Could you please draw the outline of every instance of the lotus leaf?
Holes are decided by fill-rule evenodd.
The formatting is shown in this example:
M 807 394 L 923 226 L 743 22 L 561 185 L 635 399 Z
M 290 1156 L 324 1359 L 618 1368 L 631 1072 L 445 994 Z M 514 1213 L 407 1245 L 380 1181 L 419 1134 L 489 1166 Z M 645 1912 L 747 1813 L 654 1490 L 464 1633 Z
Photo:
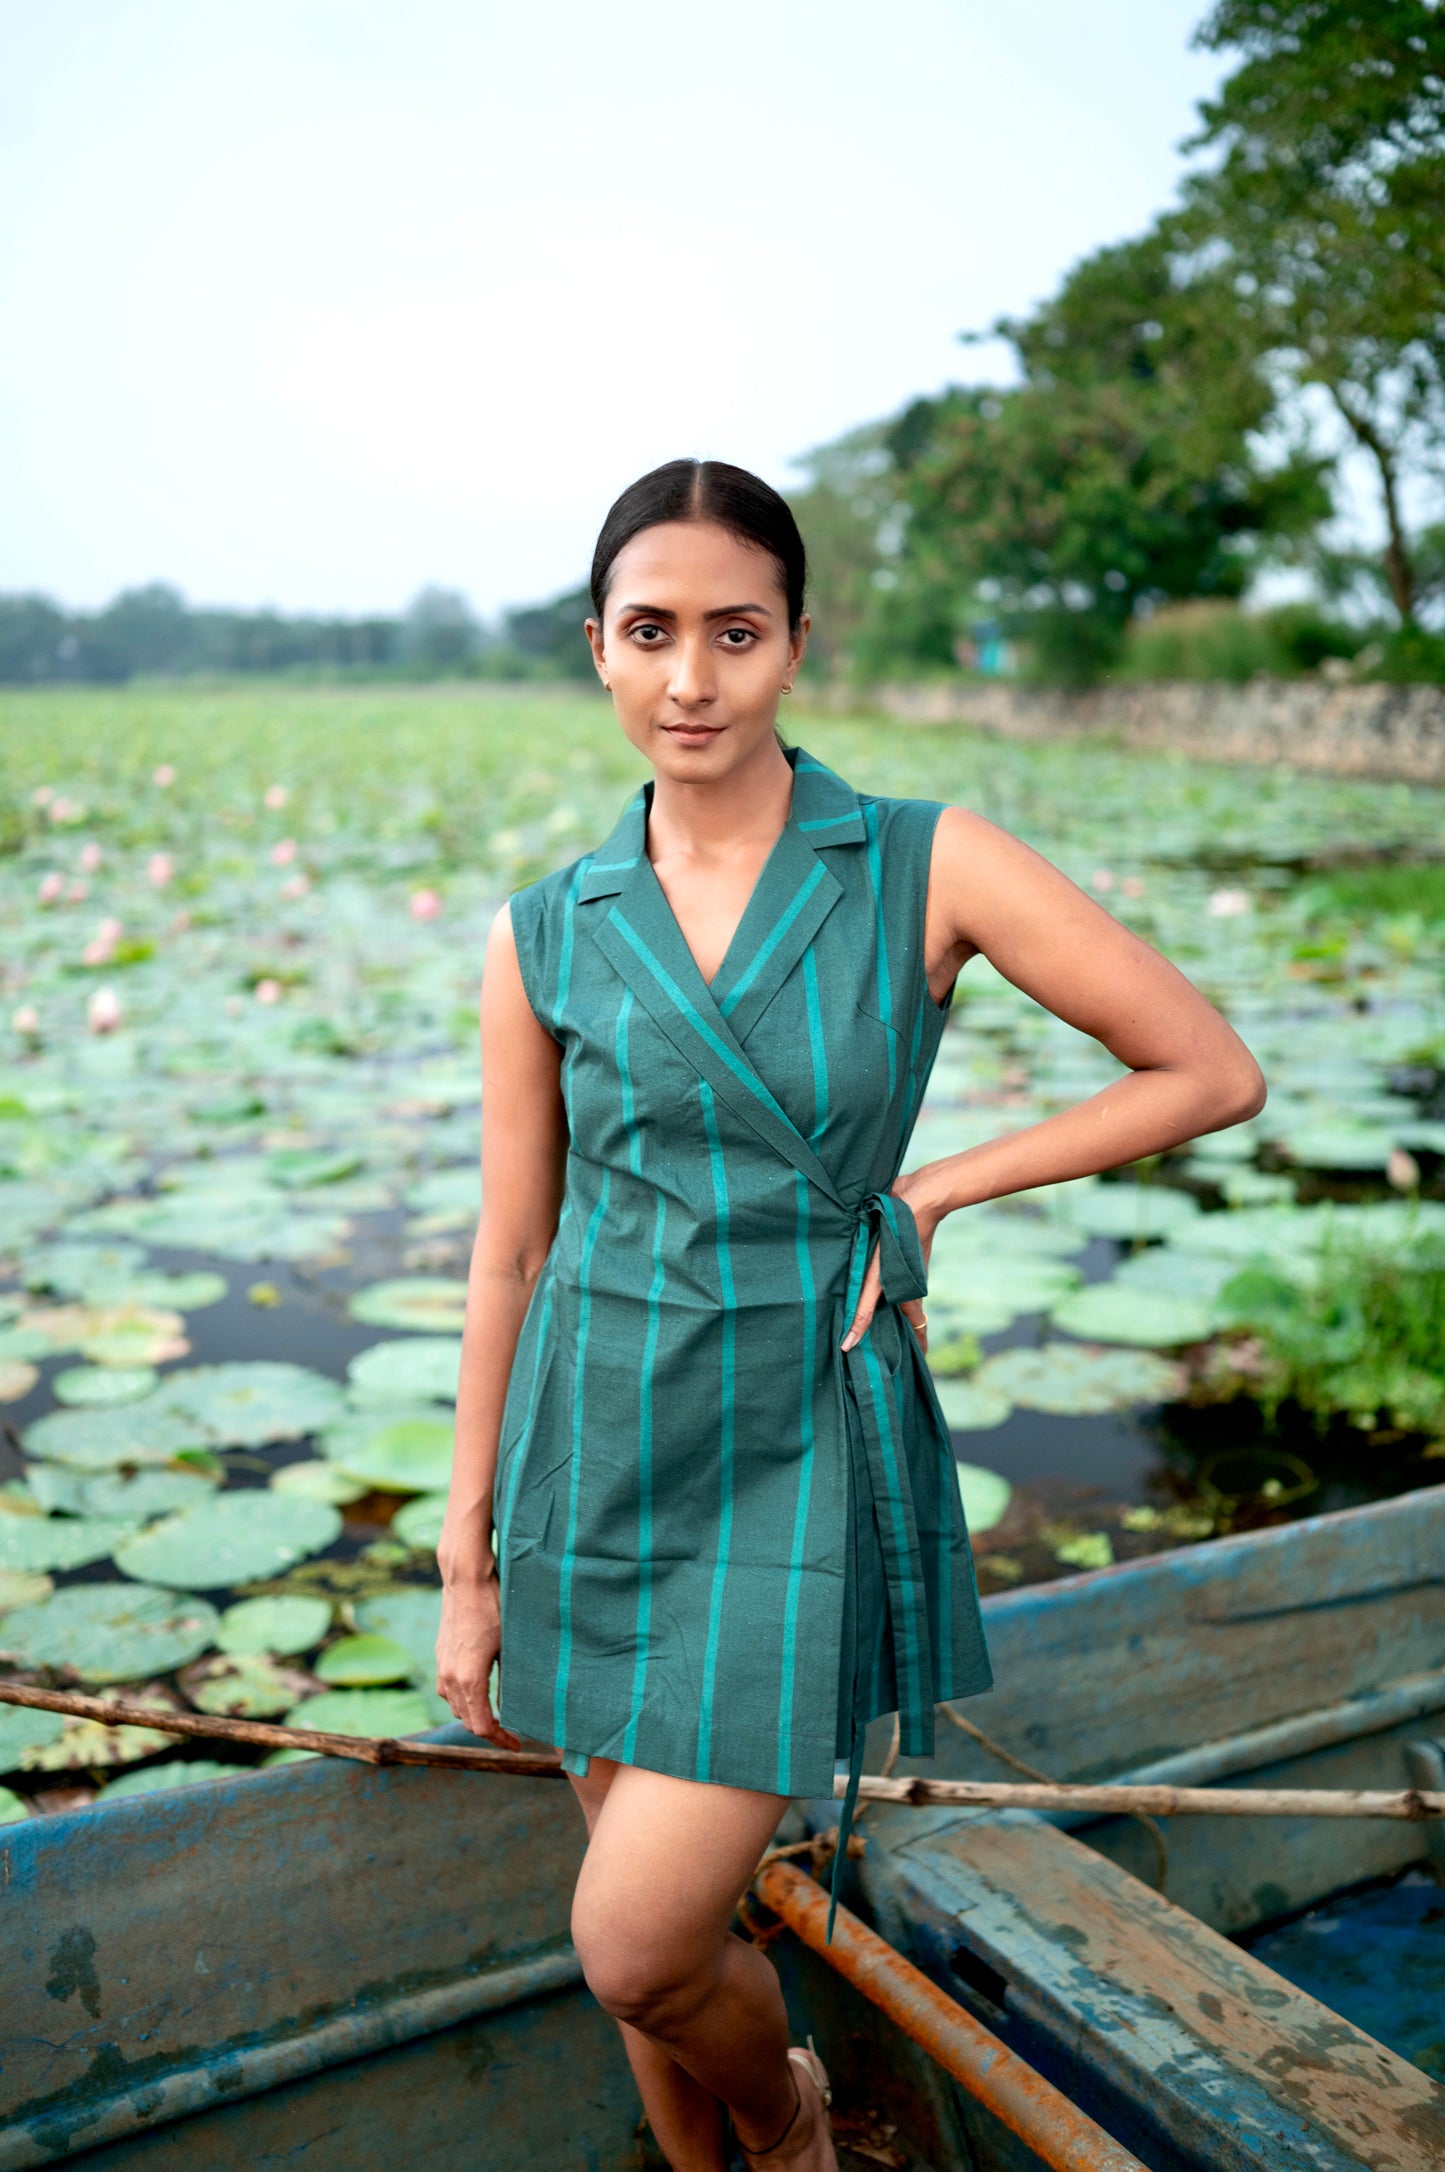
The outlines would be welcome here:
M 0 1403 L 21 1401 L 32 1391 L 39 1379 L 38 1369 L 33 1363 L 21 1358 L 0 1358 Z
M 455 1401 L 461 1352 L 461 1337 L 417 1336 L 378 1342 L 357 1355 L 347 1367 L 353 1404 L 393 1403 L 410 1400 Z
M 50 1743 L 23 1752 L 19 1769 L 28 1772 L 87 1771 L 101 1767 L 131 1764 L 174 1746 L 175 1738 L 160 1731 L 134 1725 L 110 1726 L 96 1720 L 65 1716 L 60 1736 Z
M 126 1582 L 79 1584 L 58 1591 L 36 1604 L 16 1609 L 6 1620 L 5 1643 L 32 1664 L 72 1669 L 85 1680 L 100 1683 L 124 1682 L 181 1667 L 214 1643 L 218 1620 L 214 1607 L 198 1595 Z
M 315 1667 L 316 1676 L 327 1684 L 343 1688 L 387 1685 L 406 1678 L 414 1671 L 411 1656 L 402 1645 L 383 1635 L 366 1632 L 343 1638 L 322 1653 Z
M 1022 1406 L 1063 1414 L 1093 1414 L 1170 1400 L 1182 1391 L 1181 1367 L 1146 1350 L 1103 1348 L 1079 1343 L 1051 1342 L 1038 1349 L 1014 1347 L 987 1358 L 975 1378 L 977 1385 L 997 1388 Z
M 158 1383 L 159 1374 L 151 1367 L 126 1368 L 101 1366 L 66 1367 L 51 1379 L 51 1390 L 61 1403 L 81 1407 L 105 1407 L 135 1401 L 151 1392 Z
M 165 1515 L 209 1499 L 214 1491 L 213 1479 L 202 1473 L 182 1467 L 141 1469 L 133 1472 L 107 1472 L 79 1479 L 79 1512 L 99 1516 L 127 1516 L 137 1521 Z M 33 1474 L 34 1482 L 56 1475 L 75 1476 L 59 1466 L 37 1465 Z
M 103 1331 L 85 1338 L 79 1346 L 81 1355 L 95 1365 L 130 1369 L 162 1363 L 183 1357 L 189 1353 L 190 1345 L 183 1335 L 165 1333 L 141 1326 L 128 1326 Z
M 1124 1256 L 1117 1266 L 1108 1286 L 1125 1287 L 1140 1291 L 1159 1292 L 1209 1305 L 1235 1269 L 1233 1261 L 1171 1244 Z
M 418 1493 L 446 1490 L 450 1480 L 454 1433 L 450 1422 L 435 1418 L 406 1420 L 382 1427 L 357 1451 L 350 1454 L 345 1468 L 382 1491 Z
M 258 1446 L 319 1431 L 345 1408 L 344 1395 L 336 1382 L 302 1366 L 280 1361 L 236 1361 L 192 1368 L 168 1375 L 157 1395 L 158 1406 L 171 1410 L 189 1420 L 198 1443 L 217 1447 Z
M 285 1667 L 269 1654 L 220 1654 L 198 1661 L 183 1674 L 180 1683 L 189 1701 L 201 1712 L 213 1715 L 258 1718 L 270 1718 L 291 1708 L 314 1688 L 313 1677 L 299 1670 Z
M 1115 1558 L 1111 1535 L 1105 1530 L 1081 1531 L 1067 1525 L 1051 1525 L 1044 1528 L 1041 1537 L 1055 1559 L 1067 1566 L 1083 1570 L 1106 1568 L 1113 1564 Z
M 227 1295 L 228 1285 L 224 1277 L 215 1271 L 203 1270 L 172 1274 L 159 1270 L 144 1270 L 97 1281 L 88 1293 L 95 1302 L 117 1305 L 164 1308 L 180 1313 L 198 1311 L 214 1305 Z
M 0 1824 L 15 1823 L 27 1818 L 32 1814 L 30 1806 L 24 1799 L 6 1787 L 0 1787 Z
M 934 1383 L 946 1423 L 951 1431 L 968 1432 L 987 1430 L 1002 1424 L 1009 1416 L 1013 1408 L 1012 1399 L 1002 1389 L 979 1383 L 978 1376 L 964 1379 L 942 1379 Z
M 59 1741 L 64 1727 L 64 1717 L 59 1713 L 0 1703 L 0 1771 L 18 1770 L 23 1755 Z
M 461 1332 L 467 1295 L 467 1283 L 459 1279 L 414 1277 L 378 1283 L 354 1293 L 348 1307 L 353 1318 L 366 1324 L 431 1333 Z
M 0 1360 L 9 1363 L 25 1363 L 44 1359 L 54 1354 L 56 1346 L 42 1330 L 33 1326 L 11 1325 L 0 1328 Z
M 435 1587 L 404 1586 L 359 1602 L 354 1612 L 359 1629 L 392 1640 L 408 1652 L 416 1678 L 429 1684 L 435 1677 L 435 1649 L 440 1627 L 443 1594 Z M 420 1502 L 409 1504 L 412 1509 L 420 1506 Z
M 392 1520 L 391 1530 L 410 1548 L 435 1552 L 439 1543 L 448 1496 L 444 1491 L 421 1495 L 405 1503 Z
M 436 1169 L 409 1185 L 404 1194 L 407 1206 L 419 1214 L 444 1217 L 460 1226 L 476 1221 L 481 1205 L 481 1179 L 478 1163 L 474 1161 L 459 1166 Z
M 329 1600 L 308 1596 L 276 1595 L 240 1600 L 228 1608 L 222 1616 L 214 1641 L 222 1652 L 230 1654 L 268 1654 L 286 1656 L 302 1653 L 317 1646 L 329 1630 L 333 1611 Z
M 266 1488 L 213 1494 L 207 1501 L 173 1514 L 115 1550 L 116 1565 L 139 1581 L 184 1588 L 232 1586 L 279 1573 L 332 1544 L 341 1531 L 341 1517 L 333 1505 L 296 1496 L 283 1497 Z
M 1071 1196 L 1062 1210 L 1070 1222 L 1093 1235 L 1127 1241 L 1171 1236 L 1202 1213 L 1199 1204 L 1192 1194 L 1157 1183 L 1119 1182 L 1099 1185 Z
M 266 1157 L 265 1171 L 272 1183 L 286 1189 L 301 1189 L 332 1184 L 353 1174 L 363 1166 L 363 1156 L 349 1150 L 299 1147 L 278 1149 Z
M 22 1276 L 30 1289 L 51 1291 L 60 1296 L 91 1301 L 92 1288 L 118 1275 L 127 1275 L 143 1267 L 145 1259 L 144 1247 L 123 1239 L 94 1244 L 62 1239 L 28 1253 L 21 1261 Z
M 182 1450 L 198 1445 L 198 1427 L 151 1396 L 115 1410 L 79 1409 L 53 1411 L 26 1428 L 22 1441 L 28 1454 L 94 1473 L 133 1465 L 162 1465 Z
M 1396 1143 L 1395 1128 L 1323 1118 L 1291 1128 L 1281 1141 L 1293 1162 L 1307 1168 L 1359 1170 L 1383 1169 Z
M 273 1472 L 269 1482 L 273 1490 L 286 1495 L 296 1495 L 344 1507 L 365 1496 L 372 1488 L 366 1479 L 357 1477 L 339 1464 L 322 1460 L 304 1460 L 285 1465 Z
M 110 1557 L 117 1546 L 137 1532 L 140 1523 L 133 1519 L 78 1517 L 37 1517 L 0 1515 L 0 1568 L 33 1573 L 44 1573 L 73 1569 Z
M 184 1320 L 178 1312 L 152 1306 L 75 1303 L 33 1308 L 22 1315 L 22 1325 L 45 1336 L 50 1353 L 76 1348 L 91 1356 L 95 1348 L 115 1339 L 136 1354 L 93 1359 L 97 1362 L 134 1364 L 162 1362 L 185 1351 Z
M 48 1575 L 20 1570 L 0 1569 L 0 1617 L 19 1607 L 31 1605 L 46 1597 L 53 1588 L 52 1581 Z
M 171 1760 L 126 1774 L 108 1783 L 98 1791 L 97 1802 L 105 1802 L 126 1796 L 143 1794 L 196 1784 L 205 1781 L 244 1777 L 250 1772 L 250 1767 L 197 1758 Z
M 1000 1474 L 985 1467 L 960 1461 L 956 1466 L 957 1478 L 966 1521 L 971 1534 L 977 1535 L 996 1527 L 1007 1511 L 1013 1492 L 1012 1484 Z
M 1128 1284 L 1097 1283 L 1074 1292 L 1053 1307 L 1051 1317 L 1056 1327 L 1083 1339 L 1157 1348 L 1172 1347 L 1205 1339 L 1211 1330 L 1210 1306 L 1200 1300 Z
M 335 1689 L 304 1700 L 286 1715 L 286 1724 L 294 1727 L 353 1736 L 399 1737 L 425 1732 L 451 1716 L 444 1707 L 439 1715 L 440 1699 L 415 1689 L 385 1688 Z

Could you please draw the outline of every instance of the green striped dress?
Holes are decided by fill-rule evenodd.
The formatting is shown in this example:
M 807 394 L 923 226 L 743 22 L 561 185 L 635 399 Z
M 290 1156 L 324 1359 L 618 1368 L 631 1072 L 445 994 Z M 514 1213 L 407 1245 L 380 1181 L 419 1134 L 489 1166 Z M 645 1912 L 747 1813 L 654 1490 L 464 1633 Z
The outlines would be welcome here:
M 561 1079 L 570 1139 L 560 1223 L 519 1336 L 504 1412 L 497 1477 L 503 1632 L 500 1711 L 509 1728 L 556 1744 L 579 1773 L 594 1754 L 673 1775 L 789 1795 L 830 1794 L 837 1759 L 858 1766 L 866 1720 L 897 1709 L 905 1754 L 931 1754 L 935 1703 L 988 1688 L 990 1677 L 950 1442 L 923 1356 L 898 1301 L 924 1293 L 924 1265 L 912 1213 L 891 1194 L 947 1017 L 926 984 L 923 928 L 936 802 L 865 796 L 797 748 L 790 813 L 713 981 L 697 969 L 644 849 L 651 783 L 633 797 L 602 847 L 511 898 L 522 981 L 535 1016 L 563 1048 Z M 858 1347 L 840 1352 L 873 1242 L 880 1244 L 885 1298 Z

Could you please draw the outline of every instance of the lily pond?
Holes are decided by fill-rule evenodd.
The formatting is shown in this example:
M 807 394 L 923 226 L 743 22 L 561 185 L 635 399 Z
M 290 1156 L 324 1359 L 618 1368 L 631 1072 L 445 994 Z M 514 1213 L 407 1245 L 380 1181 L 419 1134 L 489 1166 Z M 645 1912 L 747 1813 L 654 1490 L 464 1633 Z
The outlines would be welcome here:
M 504 896 L 604 836 L 641 769 L 599 698 L 537 690 L 250 685 L 6 694 L 0 713 L 0 1672 L 57 1688 L 105 1688 L 130 1702 L 370 1733 L 411 1733 L 448 1716 L 430 1684 L 439 1599 L 434 1549 L 448 1472 L 466 1265 L 479 1201 L 476 997 L 487 925 Z M 1008 745 L 959 729 L 804 715 L 804 742 L 859 787 L 963 802 L 1025 837 L 1171 958 L 1225 1010 L 1259 1057 L 1271 1090 L 1261 1117 L 1148 1164 L 964 1212 L 939 1232 L 930 1276 L 930 1355 L 950 1423 L 985 1592 L 1445 1480 L 1445 882 L 1439 793 L 1075 745 Z M 1028 1123 L 1098 1089 L 1119 1067 L 976 959 L 964 971 L 911 1154 L 914 1164 Z M 235 1769 L 159 1734 L 0 1705 L 0 1820 Z

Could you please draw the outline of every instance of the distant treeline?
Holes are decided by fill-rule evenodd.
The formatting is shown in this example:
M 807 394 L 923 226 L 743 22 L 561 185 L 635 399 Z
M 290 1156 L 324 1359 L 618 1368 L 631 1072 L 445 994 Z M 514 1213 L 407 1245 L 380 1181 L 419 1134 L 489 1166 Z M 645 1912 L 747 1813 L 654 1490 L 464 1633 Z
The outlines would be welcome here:
M 585 590 L 572 591 L 549 603 L 507 611 L 494 626 L 477 619 L 464 597 L 442 588 L 426 587 L 399 616 L 326 617 L 191 606 L 176 588 L 158 583 L 126 591 L 96 613 L 70 612 L 42 595 L 0 596 L 0 683 L 35 684 L 60 681 L 115 683 L 146 675 L 276 673 L 412 678 L 472 676 L 496 679 L 590 677 L 593 669 L 580 627 L 590 607 Z

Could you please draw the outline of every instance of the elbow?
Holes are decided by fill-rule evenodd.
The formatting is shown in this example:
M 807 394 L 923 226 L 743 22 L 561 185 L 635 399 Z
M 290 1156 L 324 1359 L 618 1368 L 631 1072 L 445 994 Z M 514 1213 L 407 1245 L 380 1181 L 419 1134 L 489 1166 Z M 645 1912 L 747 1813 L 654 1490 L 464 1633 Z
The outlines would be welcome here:
M 1241 1058 L 1217 1084 L 1216 1106 L 1211 1129 L 1221 1129 L 1250 1120 L 1259 1114 L 1266 1105 L 1268 1090 L 1264 1076 L 1257 1062 L 1247 1051 L 1242 1051 Z

